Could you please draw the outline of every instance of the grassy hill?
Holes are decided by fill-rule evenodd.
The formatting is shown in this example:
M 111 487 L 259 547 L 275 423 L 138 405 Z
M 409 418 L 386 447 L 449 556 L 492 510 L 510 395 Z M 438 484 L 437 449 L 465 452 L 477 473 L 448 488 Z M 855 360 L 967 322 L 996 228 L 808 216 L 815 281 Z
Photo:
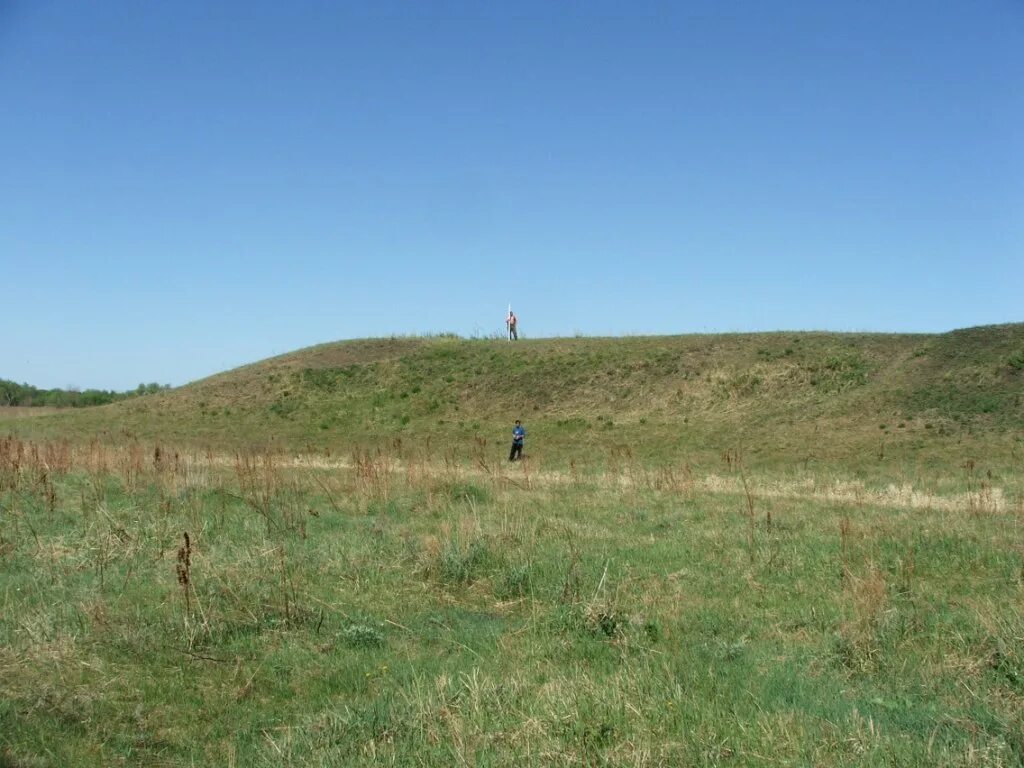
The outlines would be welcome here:
M 1012 766 L 1024 764 L 1024 414 L 1024 324 L 924 335 L 794 333 L 506 342 L 443 338 L 368 340 L 322 345 L 247 366 L 171 391 L 97 408 L 38 413 L 4 410 L 0 427 L 0 766 L 33 766 L 621 766 Z M 529 427 L 528 462 L 504 462 L 513 418 Z M 5 436 L 60 440 L 42 445 Z
M 533 454 L 562 464 L 621 451 L 642 459 L 712 458 L 737 449 L 751 463 L 820 462 L 854 466 L 890 457 L 945 462 L 954 454 L 1012 464 L 1024 419 L 1024 323 L 966 329 L 938 335 L 849 334 L 793 332 L 652 337 L 546 339 L 513 343 L 445 337 L 359 340 L 319 345 L 236 369 L 158 395 L 81 412 L 50 414 L 15 421 L 0 414 L 0 430 L 38 437 L 106 435 L 230 448 L 252 445 L 343 450 L 401 441 L 466 454 L 485 445 L 504 445 L 511 420 L 521 417 L 529 429 Z

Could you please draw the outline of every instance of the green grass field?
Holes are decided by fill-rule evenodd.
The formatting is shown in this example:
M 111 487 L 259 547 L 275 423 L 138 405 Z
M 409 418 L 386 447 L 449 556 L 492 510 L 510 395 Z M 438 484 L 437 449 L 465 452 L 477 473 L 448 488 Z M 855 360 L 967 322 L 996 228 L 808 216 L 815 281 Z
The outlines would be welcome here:
M 239 369 L 165 394 L 84 411 L 0 416 L 0 539 L 0 766 L 347 766 L 1024 765 L 1024 325 L 923 336 L 796 334 L 519 342 L 401 339 L 326 345 Z M 529 428 L 526 462 L 508 465 L 506 434 L 518 416 Z

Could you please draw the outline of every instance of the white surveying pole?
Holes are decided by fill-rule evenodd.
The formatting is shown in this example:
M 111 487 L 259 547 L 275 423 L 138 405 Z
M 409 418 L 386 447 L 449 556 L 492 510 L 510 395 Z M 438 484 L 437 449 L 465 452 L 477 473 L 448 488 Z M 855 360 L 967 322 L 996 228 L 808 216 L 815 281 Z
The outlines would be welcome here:
M 512 330 L 510 321 L 512 312 L 511 307 L 511 302 L 508 305 L 508 312 L 506 316 L 506 340 L 510 342 L 512 338 Z

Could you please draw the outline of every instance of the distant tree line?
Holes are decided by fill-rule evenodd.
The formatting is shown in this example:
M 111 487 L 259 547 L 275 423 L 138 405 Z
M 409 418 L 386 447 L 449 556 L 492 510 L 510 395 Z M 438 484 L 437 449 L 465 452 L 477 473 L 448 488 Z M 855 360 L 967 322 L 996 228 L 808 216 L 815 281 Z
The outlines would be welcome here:
M 136 389 L 122 392 L 94 389 L 81 390 L 71 389 L 40 389 L 27 384 L 19 384 L 13 381 L 0 379 L 0 407 L 7 406 L 87 407 L 107 404 L 134 397 L 152 394 L 169 389 L 171 385 L 154 383 L 140 383 Z

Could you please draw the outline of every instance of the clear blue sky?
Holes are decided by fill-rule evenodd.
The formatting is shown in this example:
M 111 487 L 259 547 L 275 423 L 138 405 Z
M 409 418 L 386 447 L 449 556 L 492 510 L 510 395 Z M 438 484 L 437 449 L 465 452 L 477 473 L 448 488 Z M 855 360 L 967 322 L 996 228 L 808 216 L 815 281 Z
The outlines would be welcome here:
M 0 1 L 0 267 L 6 328 L 0 342 L 0 376 L 43 386 L 129 388 L 141 381 L 180 383 L 298 347 L 341 338 L 448 331 L 469 335 L 502 331 L 505 305 L 512 300 L 525 336 L 799 329 L 927 331 L 1024 319 L 1024 4 L 1019 0 L 828 0 L 636 3 L 578 2 L 98 2 Z

